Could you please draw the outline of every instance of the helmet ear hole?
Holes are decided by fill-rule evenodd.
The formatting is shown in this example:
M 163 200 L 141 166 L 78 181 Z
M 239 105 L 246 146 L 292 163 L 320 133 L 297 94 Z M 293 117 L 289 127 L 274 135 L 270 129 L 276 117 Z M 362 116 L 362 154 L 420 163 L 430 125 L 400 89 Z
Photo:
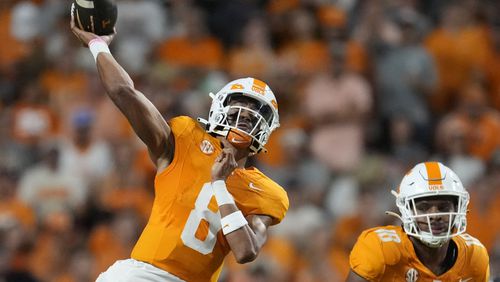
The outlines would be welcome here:
M 216 122 L 218 123 L 222 123 L 224 119 L 224 115 L 222 113 L 218 113 L 215 117 Z

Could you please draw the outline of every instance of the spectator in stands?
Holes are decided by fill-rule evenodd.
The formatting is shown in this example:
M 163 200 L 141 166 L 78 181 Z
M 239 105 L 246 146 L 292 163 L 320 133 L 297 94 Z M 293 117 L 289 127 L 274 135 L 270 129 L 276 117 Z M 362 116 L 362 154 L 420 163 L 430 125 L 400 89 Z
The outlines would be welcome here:
M 364 78 L 356 74 L 346 70 L 345 53 L 345 48 L 334 46 L 330 51 L 331 60 L 328 65 L 328 71 L 314 77 L 306 86 L 302 103 L 305 107 L 305 115 L 312 128 L 310 144 L 310 149 L 314 156 L 326 164 L 332 171 L 341 172 L 349 172 L 357 166 L 363 153 L 364 127 L 366 119 L 372 108 L 371 88 Z
M 81 179 L 84 183 L 85 195 L 89 194 L 91 189 L 100 184 L 110 171 L 112 167 L 113 163 L 111 152 L 108 144 L 103 140 L 98 140 L 94 138 L 93 132 L 94 114 L 93 110 L 86 108 L 82 108 L 73 113 L 71 122 L 73 127 L 71 140 L 64 140 L 60 149 L 61 167 L 67 175 Z
M 500 132 L 500 116 L 498 112 L 489 105 L 487 94 L 483 85 L 477 81 L 467 81 L 463 86 L 457 101 L 457 106 L 453 112 L 448 113 L 444 120 L 448 122 L 459 123 L 465 127 L 465 140 L 467 148 L 467 152 L 472 156 L 486 162 L 490 160 L 491 156 L 500 145 L 500 136 L 496 132 Z
M 392 46 L 378 58 L 375 74 L 376 81 L 380 115 L 382 119 L 387 121 L 400 115 L 404 115 L 411 123 L 411 126 L 415 128 L 415 134 L 414 138 L 422 144 L 429 138 L 430 127 L 430 123 L 432 119 L 427 103 L 427 101 L 437 83 L 437 77 L 436 68 L 433 60 L 422 44 L 422 36 L 419 32 L 417 25 L 420 15 L 411 10 L 405 10 L 397 14 L 395 22 L 401 37 L 399 41 Z
M 73 177 L 66 173 L 60 162 L 60 150 L 57 144 L 49 144 L 43 149 L 42 156 L 42 161 L 28 170 L 21 176 L 18 193 L 18 198 L 35 210 L 40 223 L 47 220 L 52 214 L 61 212 L 73 214 L 82 207 L 86 199 L 86 191 L 81 179 Z
M 440 20 L 439 26 L 431 32 L 425 40 L 425 45 L 427 49 L 432 55 L 437 66 L 439 80 L 437 90 L 430 100 L 431 107 L 436 114 L 442 114 L 451 109 L 464 81 L 468 81 L 473 76 L 486 74 L 484 69 L 489 49 L 489 42 L 482 26 L 477 23 L 472 10 L 468 9 L 459 2 L 451 2 L 448 6 L 444 8 Z

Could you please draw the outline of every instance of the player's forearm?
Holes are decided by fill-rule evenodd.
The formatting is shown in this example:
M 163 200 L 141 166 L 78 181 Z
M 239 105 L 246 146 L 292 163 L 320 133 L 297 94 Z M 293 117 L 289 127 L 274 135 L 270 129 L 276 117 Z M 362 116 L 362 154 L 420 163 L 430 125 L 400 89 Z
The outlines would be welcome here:
M 263 244 L 263 240 L 258 238 L 258 234 L 252 229 L 249 223 L 234 231 L 225 235 L 227 241 L 238 263 L 245 263 L 253 261 L 257 256 Z M 239 211 L 237 207 L 233 204 L 227 204 L 220 207 L 221 217 L 227 216 L 235 212 Z M 264 229 L 264 235 L 265 233 L 265 227 Z

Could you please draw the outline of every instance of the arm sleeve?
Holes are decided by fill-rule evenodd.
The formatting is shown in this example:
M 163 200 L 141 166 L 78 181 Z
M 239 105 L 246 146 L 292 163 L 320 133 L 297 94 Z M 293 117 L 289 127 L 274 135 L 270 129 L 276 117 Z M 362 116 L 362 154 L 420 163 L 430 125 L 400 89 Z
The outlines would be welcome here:
M 484 279 L 480 280 L 486 282 L 490 281 L 490 268 L 488 264 L 486 270 L 484 277 Z
M 274 183 L 268 182 L 256 184 L 258 187 L 265 188 L 259 191 L 251 190 L 245 187 L 242 189 L 233 189 L 230 191 L 235 198 L 239 209 L 246 215 L 266 215 L 272 218 L 271 226 L 280 223 L 284 217 L 289 207 L 289 200 L 286 191 L 280 186 Z
M 364 278 L 370 281 L 380 281 L 380 279 L 383 275 L 385 270 L 385 260 L 380 242 L 374 232 L 364 231 L 359 237 L 350 254 L 350 258 L 349 260 L 352 271 Z
M 284 193 L 279 193 L 273 196 L 276 196 L 272 198 L 270 200 L 264 203 L 261 203 L 261 210 L 263 214 L 268 215 L 272 218 L 272 225 L 278 224 L 282 221 L 289 207 L 289 201 L 285 191 Z M 260 213 L 255 211 L 250 211 L 250 214 L 254 213 L 255 214 Z
M 477 271 L 477 281 L 482 281 L 486 282 L 490 281 L 490 275 L 489 256 L 487 251 L 485 247 L 481 245 L 481 246 L 474 245 L 474 249 L 475 247 L 473 258 L 473 262 L 475 262 Z

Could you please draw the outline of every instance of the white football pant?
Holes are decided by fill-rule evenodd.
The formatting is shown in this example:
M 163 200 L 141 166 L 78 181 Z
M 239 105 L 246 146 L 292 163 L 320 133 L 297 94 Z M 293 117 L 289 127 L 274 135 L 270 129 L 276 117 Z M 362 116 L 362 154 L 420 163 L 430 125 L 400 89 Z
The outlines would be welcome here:
M 97 282 L 185 282 L 185 281 L 165 271 L 150 264 L 135 260 L 135 259 L 118 260 L 104 272 L 100 274 L 96 281 Z

